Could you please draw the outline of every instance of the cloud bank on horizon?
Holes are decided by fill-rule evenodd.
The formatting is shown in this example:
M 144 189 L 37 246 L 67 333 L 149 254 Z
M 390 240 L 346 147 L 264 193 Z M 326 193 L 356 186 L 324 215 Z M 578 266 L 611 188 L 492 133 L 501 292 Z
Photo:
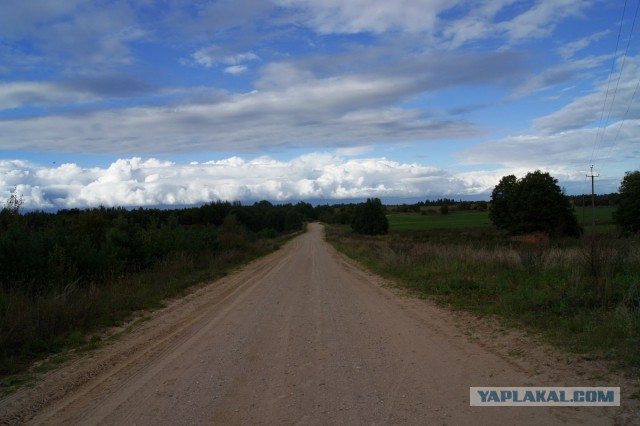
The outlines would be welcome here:
M 397 198 L 449 194 L 477 195 L 487 190 L 496 177 L 470 173 L 452 174 L 442 170 L 414 164 L 402 164 L 384 159 L 344 159 L 331 154 L 307 154 L 285 162 L 262 157 L 247 161 L 238 157 L 203 163 L 177 164 L 169 161 L 135 158 L 117 160 L 107 168 L 82 168 L 75 164 L 66 164 L 47 168 L 20 161 L 0 161 L 0 171 L 9 185 L 13 184 L 18 192 L 42 208 L 108 206 L 186 205 L 203 203 L 213 200 L 257 200 L 267 199 L 275 201 L 306 200 L 316 201 L 349 200 L 365 197 L 390 197 Z
M 379 198 L 487 197 L 501 176 L 541 169 L 550 172 L 570 194 L 590 191 L 590 182 L 585 175 L 592 164 L 600 174 L 598 192 L 615 192 L 625 171 L 638 169 L 640 160 L 637 138 L 640 130 L 640 65 L 635 20 L 640 2 L 590 0 L 403 1 L 361 0 L 243 0 L 191 1 L 63 0 L 43 3 L 35 0 L 6 1 L 0 19 L 0 191 L 6 195 L 16 187 L 30 208 L 191 204 L 219 200 L 297 200 Z

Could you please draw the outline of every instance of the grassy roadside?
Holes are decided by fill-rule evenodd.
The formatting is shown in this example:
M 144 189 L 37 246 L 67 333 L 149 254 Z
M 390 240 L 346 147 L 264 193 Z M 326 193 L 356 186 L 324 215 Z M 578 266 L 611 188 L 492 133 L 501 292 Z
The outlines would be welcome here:
M 619 239 L 612 235 L 601 234 L 592 247 L 590 239 L 557 241 L 547 245 L 534 246 L 510 241 L 506 236 L 487 228 L 450 229 L 406 232 L 392 232 L 388 235 L 371 237 L 353 234 L 349 228 L 332 225 L 326 227 L 326 239 L 336 248 L 373 271 L 446 304 L 482 315 L 496 315 L 508 324 L 536 332 L 553 344 L 590 357 L 610 360 L 634 375 L 640 375 L 640 251 L 638 239 Z
M 8 393 L 31 379 L 33 375 L 54 368 L 75 353 L 93 349 L 105 343 L 103 332 L 106 328 L 118 326 L 131 319 L 135 312 L 157 309 L 163 306 L 163 300 L 182 295 L 192 286 L 209 282 L 221 278 L 241 266 L 276 249 L 295 234 L 275 239 L 261 239 L 238 248 L 214 252 L 205 252 L 195 255 L 180 253 L 169 256 L 152 267 L 140 272 L 114 277 L 108 282 L 99 285 L 79 286 L 75 283 L 69 283 L 64 289 L 53 294 L 42 294 L 35 297 L 17 290 L 0 292 L 3 327 L 10 330 L 18 330 L 11 342 L 11 352 L 6 347 L 0 358 L 0 395 Z M 37 360 L 41 360 L 35 368 L 28 369 Z

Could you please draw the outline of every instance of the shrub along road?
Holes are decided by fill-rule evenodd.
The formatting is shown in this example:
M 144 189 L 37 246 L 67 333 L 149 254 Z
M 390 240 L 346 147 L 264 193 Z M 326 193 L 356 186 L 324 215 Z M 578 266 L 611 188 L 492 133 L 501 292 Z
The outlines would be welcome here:
M 280 250 L 151 314 L 149 318 L 109 345 L 89 353 L 42 377 L 34 388 L 24 389 L 0 401 L 0 423 L 93 424 L 404 424 L 630 424 L 638 414 L 637 401 L 627 399 L 623 382 L 594 363 L 577 362 L 514 333 L 479 322 L 467 314 L 450 312 L 427 301 L 411 298 L 335 252 L 322 238 L 322 226 L 311 223 L 308 232 L 291 241 Z M 469 407 L 469 386 L 622 386 L 623 407 L 575 408 Z

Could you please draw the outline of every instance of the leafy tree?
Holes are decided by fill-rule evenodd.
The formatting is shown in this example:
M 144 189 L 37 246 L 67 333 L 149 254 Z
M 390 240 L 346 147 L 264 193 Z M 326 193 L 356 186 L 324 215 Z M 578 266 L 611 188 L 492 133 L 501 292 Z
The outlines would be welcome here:
M 619 206 L 615 215 L 615 219 L 620 228 L 626 232 L 635 233 L 640 232 L 640 171 L 627 172 L 621 183 L 619 190 L 620 195 L 619 200 Z
M 491 197 L 491 209 L 489 215 L 489 217 L 493 224 L 499 228 L 505 229 L 508 228 L 513 220 L 513 216 L 515 212 L 515 208 L 516 194 L 518 182 L 516 177 L 513 175 L 508 175 L 503 177 L 493 190 Z
M 545 172 L 535 171 L 518 180 L 512 175 L 503 177 L 492 193 L 492 206 L 489 219 L 499 228 L 508 230 L 513 234 L 523 234 L 535 232 L 542 232 L 554 237 L 570 236 L 579 237 L 582 233 L 582 229 L 578 223 L 575 213 L 568 199 L 557 184 L 557 180 Z
M 385 214 L 384 208 L 380 200 L 376 198 L 372 199 L 367 199 L 366 203 L 361 203 L 356 206 L 351 226 L 354 231 L 361 234 L 374 235 L 387 234 L 389 225 L 388 220 Z

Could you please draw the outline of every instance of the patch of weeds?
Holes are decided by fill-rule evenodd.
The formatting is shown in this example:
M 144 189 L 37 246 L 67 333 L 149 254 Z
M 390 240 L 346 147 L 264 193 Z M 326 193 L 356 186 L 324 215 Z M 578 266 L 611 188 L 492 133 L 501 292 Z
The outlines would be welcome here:
M 77 348 L 85 344 L 85 338 L 84 334 L 78 331 L 75 331 L 68 336 L 66 344 L 69 348 Z
M 51 365 L 55 365 L 53 366 L 59 365 L 69 360 L 68 356 L 64 354 L 59 354 L 52 356 L 48 361 Z
M 119 331 L 110 335 L 106 338 L 106 341 L 109 342 L 120 340 L 125 333 L 125 331 Z
M 70 359 L 68 355 L 64 354 L 57 354 L 48 358 L 34 368 L 33 371 L 36 373 L 42 373 L 50 371 L 58 366 L 62 364 Z
M 0 398 L 11 394 L 17 390 L 21 386 L 25 384 L 30 383 L 33 379 L 33 375 L 27 373 L 23 374 L 19 374 L 10 376 L 3 378 L 0 382 Z
M 136 322 L 140 323 L 148 321 L 152 318 L 151 317 L 150 315 L 144 315 L 136 320 Z M 164 308 L 164 305 L 163 306 Z
M 84 352 L 97 349 L 98 348 L 104 345 L 102 339 L 98 336 L 93 336 L 89 341 L 78 348 L 75 350 L 78 352 Z
M 22 374 L 20 375 L 16 375 L 8 377 L 4 379 L 0 382 L 0 386 L 4 388 L 14 387 L 21 384 L 28 382 L 31 378 L 31 376 L 26 374 Z

